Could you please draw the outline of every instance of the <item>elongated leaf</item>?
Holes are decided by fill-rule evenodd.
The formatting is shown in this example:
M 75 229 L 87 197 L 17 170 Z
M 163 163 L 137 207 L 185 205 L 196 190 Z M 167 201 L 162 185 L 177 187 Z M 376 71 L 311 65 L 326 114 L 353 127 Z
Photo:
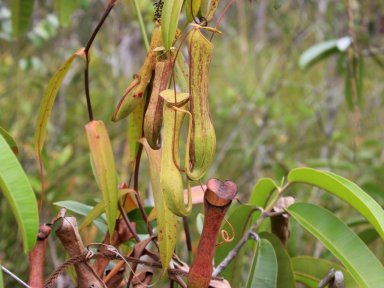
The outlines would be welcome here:
M 256 248 L 255 255 L 253 259 L 252 264 L 251 271 L 247 283 L 247 288 L 277 288 L 277 279 L 278 265 L 275 252 L 273 246 L 269 241 L 265 239 L 261 239 Z
M 302 69 L 308 68 L 318 61 L 338 51 L 343 52 L 350 46 L 352 42 L 350 37 L 342 37 L 344 38 L 335 39 L 322 42 L 314 45 L 309 48 L 301 55 L 299 60 L 299 64 Z
M 242 237 L 248 227 L 251 214 L 254 210 L 254 206 L 248 205 L 240 205 L 230 210 L 228 221 L 231 225 L 231 226 L 226 222 L 222 227 L 222 229 L 227 231 L 231 236 L 233 231 L 234 233 L 234 237 L 233 241 L 218 246 L 215 253 L 215 263 L 220 263 L 235 246 Z M 229 281 L 231 285 L 235 285 L 238 279 L 236 279 L 240 274 L 241 265 L 237 265 L 237 261 L 241 261 L 241 257 L 236 257 L 226 268 L 220 275 Z M 256 213 L 261 213 L 257 211 Z M 232 229 L 233 226 L 234 231 Z
M 102 121 L 90 121 L 85 127 L 88 139 L 90 150 L 94 163 L 98 181 L 101 191 L 102 189 L 103 200 L 107 217 L 107 222 L 110 235 L 113 235 L 118 211 L 118 182 L 114 157 L 107 129 Z
M 70 0 L 72 1 L 64 0 L 55 0 L 55 9 L 59 19 L 60 24 L 65 27 L 69 25 L 70 23 L 72 13 L 80 6 L 80 1 L 78 0 Z
M 278 238 L 274 234 L 266 232 L 263 232 L 258 235 L 263 239 L 267 239 L 273 247 L 276 254 L 277 261 L 278 265 L 277 286 L 275 287 L 282 288 L 295 288 L 295 282 L 294 275 L 290 258 L 287 251 Z
M 155 150 L 151 149 L 147 141 L 144 138 L 140 140 L 148 156 L 150 170 L 151 182 L 157 215 L 157 226 L 160 258 L 163 268 L 163 274 L 167 269 L 176 245 L 177 225 L 177 218 L 168 208 L 160 189 L 160 172 L 161 154 L 161 150 Z
M 298 168 L 291 171 L 288 176 L 288 182 L 297 182 L 309 184 L 325 190 L 335 195 L 349 204 L 362 214 L 374 227 L 384 239 L 384 211 L 381 207 L 372 197 L 351 181 L 330 172 L 322 171 L 309 168 Z
M 68 58 L 65 62 L 53 76 L 50 81 L 44 95 L 40 105 L 37 119 L 35 132 L 34 139 L 34 144 L 36 152 L 40 155 L 41 151 L 43 147 L 46 135 L 46 129 L 49 118 L 51 114 L 54 102 L 61 84 L 67 72 L 76 56 L 83 56 L 83 48 L 82 48 Z
M 4 129 L 0 126 L 0 135 L 2 135 L 4 139 L 8 144 L 16 156 L 17 154 L 18 156 L 18 147 L 15 141 L 11 135 Z
M 34 2 L 34 0 L 12 0 L 11 3 L 11 7 L 12 29 L 13 35 L 14 37 L 18 37 L 27 30 L 30 23 L 33 10 Z
M 164 0 L 164 5 L 163 5 L 161 21 L 162 34 L 163 44 L 166 50 L 169 50 L 175 37 L 176 32 L 178 24 L 180 12 L 184 1 L 178 0 Z
M 315 283 L 315 287 L 317 288 L 317 285 L 332 267 L 333 268 L 342 272 L 344 277 L 344 282 L 347 288 L 352 287 L 350 288 L 359 287 L 355 281 L 352 277 L 350 273 L 342 266 L 336 263 L 323 259 L 315 258 L 307 256 L 300 256 L 291 258 L 292 267 L 296 276 L 299 276 L 297 281 L 302 282 L 306 279 L 311 280 Z
M 0 189 L 8 201 L 16 220 L 23 239 L 24 251 L 27 252 L 33 248 L 36 241 L 39 225 L 39 218 L 36 198 L 28 179 L 16 157 L 10 148 L 3 136 L 0 133 Z
M 301 225 L 323 243 L 326 248 L 335 255 L 351 274 L 360 287 L 380 287 L 384 281 L 384 267 L 358 236 L 345 224 L 329 211 L 312 204 L 300 203 L 295 203 L 287 208 L 288 213 Z

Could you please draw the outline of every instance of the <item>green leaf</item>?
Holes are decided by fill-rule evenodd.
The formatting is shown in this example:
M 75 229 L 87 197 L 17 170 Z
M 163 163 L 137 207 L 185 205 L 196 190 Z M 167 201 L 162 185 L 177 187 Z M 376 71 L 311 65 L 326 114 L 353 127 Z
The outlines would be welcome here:
M 220 245 L 216 248 L 215 256 L 215 263 L 220 263 L 227 255 L 236 245 L 243 236 L 249 224 L 250 220 L 251 213 L 261 213 L 259 212 L 254 212 L 254 206 L 248 205 L 238 205 L 231 209 L 229 214 L 228 221 L 222 226 L 222 230 L 226 230 L 231 236 L 234 228 L 234 238 L 231 242 Z M 240 274 L 241 265 L 237 265 L 238 261 L 241 261 L 241 257 L 236 257 L 226 268 L 221 274 L 221 276 L 228 280 L 232 284 L 230 285 L 235 285 L 238 279 L 236 279 Z M 228 222 L 232 224 L 229 226 Z
M 70 0 L 72 1 L 64 0 L 55 0 L 55 8 L 60 24 L 65 27 L 69 25 L 71 22 L 71 16 L 74 11 L 80 6 L 80 1 L 78 0 Z
M 351 274 L 360 287 L 380 287 L 384 281 L 384 270 L 383 266 L 380 262 L 359 237 L 345 224 L 329 211 L 312 204 L 300 203 L 295 203 L 287 208 L 287 212 L 302 226 L 322 242 L 325 247 L 334 255 L 335 255 Z
M 278 265 L 275 252 L 273 247 L 271 243 L 265 239 L 261 239 L 256 247 L 255 254 L 252 263 L 251 271 L 247 283 L 247 288 L 277 288 L 277 281 Z
M 40 155 L 43 147 L 46 135 L 46 129 L 49 118 L 50 117 L 55 99 L 60 86 L 67 72 L 76 56 L 81 56 L 83 52 L 82 48 L 68 58 L 65 62 L 53 76 L 49 82 L 46 90 L 40 105 L 36 125 L 34 139 L 34 145 L 36 152 Z
M 180 12 L 184 1 L 178 0 L 164 0 L 164 5 L 163 5 L 161 21 L 162 34 L 163 44 L 166 50 L 170 49 L 174 40 L 178 24 Z
M 143 145 L 149 160 L 149 164 L 151 181 L 156 211 L 157 209 L 157 226 L 160 258 L 163 268 L 163 274 L 166 271 L 170 262 L 176 245 L 177 227 L 177 218 L 168 208 L 165 200 L 160 190 L 160 173 L 161 153 L 161 149 L 153 151 L 144 137 L 140 141 Z
M 34 0 L 12 0 L 10 9 L 11 7 L 12 29 L 13 35 L 16 39 L 18 37 L 25 32 L 28 28 L 30 23 L 33 10 L 34 2 Z
M 265 239 L 269 241 L 273 247 L 276 254 L 277 261 L 278 265 L 277 286 L 275 287 L 282 288 L 295 288 L 295 281 L 291 262 L 287 251 L 278 238 L 274 234 L 266 232 L 263 232 L 258 235 L 263 239 Z
M 252 192 L 248 203 L 249 205 L 253 205 L 257 207 L 260 207 L 265 208 L 268 202 L 271 198 L 272 194 L 278 187 L 277 185 L 272 179 L 268 178 L 261 178 L 256 184 L 254 187 Z M 260 213 L 254 213 L 252 220 L 252 222 L 255 222 L 260 215 Z
M 16 156 L 20 152 L 18 151 L 18 147 L 15 141 L 11 135 L 4 129 L 0 126 L 0 135 L 2 135 L 5 140 L 8 144 Z
M 358 211 L 371 223 L 381 236 L 384 239 L 384 211 L 381 207 L 372 197 L 351 181 L 330 172 L 312 169 L 310 168 L 296 168 L 291 171 L 288 176 L 288 182 L 297 182 L 309 184 L 325 190 L 333 194 L 348 203 Z
M 357 283 L 355 281 L 352 277 L 350 273 L 342 266 L 336 263 L 323 259 L 315 258 L 307 256 L 300 256 L 291 258 L 291 261 L 294 272 L 299 282 L 306 283 L 307 281 L 314 282 L 316 288 L 318 287 L 318 284 L 324 277 L 331 268 L 341 271 L 343 273 L 345 285 L 349 288 L 358 287 Z
M 39 227 L 39 217 L 36 198 L 28 179 L 16 157 L 4 138 L 0 133 L 0 189 L 8 201 L 16 220 L 23 239 L 24 251 L 27 252 L 33 248 L 35 244 Z
M 350 46 L 352 42 L 350 37 L 342 37 L 344 38 L 335 39 L 322 42 L 314 45 L 309 48 L 301 54 L 299 61 L 299 66 L 303 69 L 308 68 L 320 60 L 337 52 L 344 52 Z
M 90 121 L 85 127 L 90 150 L 94 164 L 99 185 L 102 192 L 103 199 L 102 201 L 105 206 L 105 210 L 107 217 L 107 222 L 110 235 L 113 235 L 118 212 L 118 180 L 113 152 L 107 129 L 102 121 Z

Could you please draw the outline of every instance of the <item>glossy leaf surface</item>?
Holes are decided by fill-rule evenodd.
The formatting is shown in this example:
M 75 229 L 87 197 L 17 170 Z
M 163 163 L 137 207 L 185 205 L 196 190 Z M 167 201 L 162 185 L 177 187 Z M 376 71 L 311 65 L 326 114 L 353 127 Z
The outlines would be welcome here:
M 354 183 L 342 177 L 330 172 L 312 169 L 310 168 L 296 168 L 291 171 L 288 176 L 288 182 L 296 182 L 309 184 L 325 190 L 333 194 L 346 202 L 353 207 L 359 212 L 373 225 L 383 239 L 384 237 L 384 211 L 382 208 L 373 198 Z
M 384 281 L 384 270 L 383 266 L 380 262 L 359 237 L 352 231 L 339 219 L 335 215 L 328 211 L 315 205 L 303 203 L 295 203 L 287 208 L 288 213 L 302 226 L 322 242 L 324 246 L 334 254 L 347 269 L 360 287 L 379 287 Z
M 2 135 L 0 133 L 0 189 L 7 200 L 15 217 L 23 239 L 24 251 L 27 252 L 31 250 L 34 246 L 36 241 L 39 225 L 39 217 L 36 198 L 28 179 L 24 171 L 10 147 Z
M 248 279 L 246 287 L 249 288 L 277 288 L 277 281 L 278 265 L 276 255 L 274 249 L 272 245 L 269 241 L 265 239 L 261 239 L 256 247 L 255 255 L 252 262 L 251 272 Z

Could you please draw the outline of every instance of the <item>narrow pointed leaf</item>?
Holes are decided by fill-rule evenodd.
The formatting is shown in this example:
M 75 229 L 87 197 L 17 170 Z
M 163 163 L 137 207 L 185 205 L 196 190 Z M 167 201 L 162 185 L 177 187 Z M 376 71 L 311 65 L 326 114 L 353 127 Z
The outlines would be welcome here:
M 160 258 L 163 268 L 163 274 L 167 269 L 176 245 L 177 225 L 177 218 L 168 208 L 160 189 L 160 173 L 161 153 L 161 149 L 157 150 L 152 150 L 144 137 L 141 141 L 148 156 L 151 180 L 151 182 L 157 215 L 157 226 Z
M 24 247 L 24 251 L 27 252 L 33 248 L 36 241 L 39 225 L 39 218 L 36 198 L 28 179 L 16 157 L 2 135 L 0 133 L 0 189 L 4 195 L 8 202 L 16 219 L 18 226 L 22 236 Z
M 265 239 L 261 239 L 256 247 L 255 251 L 255 255 L 252 261 L 252 265 L 250 274 L 247 283 L 246 288 L 277 288 L 277 279 L 278 265 L 275 252 L 273 246 L 269 241 Z
M 350 37 L 342 37 L 344 38 L 330 40 L 319 43 L 312 46 L 302 53 L 299 60 L 299 64 L 302 69 L 308 68 L 320 60 L 330 55 L 339 51 L 343 52 L 352 44 Z
M 278 238 L 274 234 L 266 232 L 263 232 L 258 235 L 263 239 L 267 239 L 270 242 L 274 249 L 276 256 L 278 264 L 277 285 L 276 287 L 281 288 L 295 288 L 295 282 L 294 275 L 290 258 L 287 251 Z
M 90 121 L 85 127 L 88 139 L 88 141 L 100 188 L 102 190 L 103 202 L 105 206 L 105 210 L 107 217 L 107 222 L 110 235 L 113 235 L 116 220 L 118 211 L 118 182 L 114 157 L 107 129 L 102 121 Z
M 18 147 L 15 141 L 11 135 L 4 129 L 0 126 L 0 135 L 2 135 L 4 139 L 8 144 L 10 148 L 11 148 L 15 155 L 18 155 Z
M 316 283 L 316 288 L 317 288 L 317 285 L 330 269 L 334 268 L 334 269 L 342 272 L 343 274 L 346 287 L 359 287 L 355 281 L 347 270 L 342 266 L 336 263 L 323 259 L 315 258 L 307 256 L 299 256 L 291 258 L 292 267 L 296 276 L 301 276 L 297 278 L 299 282 L 305 281 L 305 279 L 311 280 Z
M 333 194 L 346 202 L 356 209 L 363 216 L 371 223 L 381 236 L 384 239 L 384 211 L 382 208 L 372 197 L 351 181 L 330 172 L 312 169 L 310 168 L 298 168 L 291 171 L 288 176 L 288 182 L 296 182 L 309 184 L 325 190 Z
M 322 242 L 325 247 L 334 255 L 335 255 L 351 274 L 360 287 L 380 287 L 384 281 L 384 267 L 359 237 L 345 224 L 329 211 L 312 204 L 300 203 L 295 203 L 287 208 L 288 213 L 302 226 Z
M 183 3 L 183 1 L 179 0 L 164 0 L 164 5 L 163 5 L 161 21 L 162 34 L 163 44 L 166 50 L 169 50 L 175 37 L 176 32 L 178 24 L 180 13 Z
M 12 28 L 13 36 L 17 38 L 27 30 L 31 21 L 32 11 L 33 13 L 34 0 L 12 0 L 11 3 L 11 7 L 10 5 L 11 10 Z
M 36 152 L 40 155 L 41 151 L 43 147 L 46 135 L 46 129 L 49 118 L 51 114 L 54 102 L 61 84 L 73 61 L 76 57 L 83 55 L 83 48 L 82 48 L 68 58 L 65 62 L 53 76 L 48 84 L 47 88 L 44 95 L 40 105 L 36 125 L 34 139 L 34 145 Z

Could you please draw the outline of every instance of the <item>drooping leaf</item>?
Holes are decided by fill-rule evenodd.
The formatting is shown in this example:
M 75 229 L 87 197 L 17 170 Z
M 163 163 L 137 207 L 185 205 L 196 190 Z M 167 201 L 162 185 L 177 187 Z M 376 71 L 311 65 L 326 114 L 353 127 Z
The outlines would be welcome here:
M 91 154 L 93 159 L 97 177 L 100 188 L 102 190 L 103 202 L 105 206 L 105 210 L 107 217 L 107 222 L 110 235 L 113 235 L 118 212 L 118 181 L 114 157 L 107 129 L 102 121 L 90 121 L 85 127 L 86 131 Z
M 157 227 L 159 246 L 159 252 L 161 261 L 163 268 L 163 274 L 167 269 L 176 245 L 177 225 L 177 218 L 168 208 L 160 189 L 160 173 L 161 153 L 161 149 L 157 150 L 151 149 L 145 138 L 140 140 L 148 156 L 150 170 L 151 182 L 157 215 Z
M 384 237 L 384 211 L 382 208 L 373 198 L 354 183 L 342 177 L 330 172 L 312 169 L 310 168 L 296 168 L 291 171 L 288 176 L 288 182 L 296 182 L 309 184 L 325 190 L 335 195 L 346 202 L 353 207 L 373 225 L 383 239 Z
M 248 227 L 251 214 L 254 210 L 254 206 L 248 205 L 238 205 L 238 206 L 230 210 L 228 219 L 227 219 L 230 224 L 226 223 L 222 226 L 222 230 L 228 231 L 229 235 L 232 235 L 232 231 L 234 233 L 234 237 L 233 241 L 219 245 L 216 249 L 215 256 L 215 263 L 221 263 L 227 255 L 236 245 L 243 236 L 246 231 L 247 226 Z M 237 281 L 236 277 L 238 277 L 240 273 L 241 265 L 237 265 L 238 261 L 240 261 L 241 257 L 236 257 L 226 268 L 220 275 L 229 281 L 231 285 L 235 285 Z M 259 213 L 258 211 L 253 213 Z
M 345 266 L 360 287 L 380 287 L 384 281 L 384 267 L 359 237 L 345 224 L 329 211 L 312 204 L 302 203 L 295 203 L 287 208 L 288 213 L 303 227 L 321 241 L 328 250 L 339 259 L 341 263 Z
M 277 261 L 278 265 L 277 284 L 276 288 L 295 288 L 295 282 L 294 275 L 290 258 L 287 251 L 278 238 L 274 234 L 266 232 L 263 232 L 258 235 L 263 239 L 267 239 L 273 247 L 276 254 Z
M 26 252 L 30 251 L 34 246 L 36 241 L 39 225 L 39 217 L 36 198 L 31 186 L 26 175 L 16 157 L 3 136 L 0 133 L 0 189 L 7 200 L 16 219 L 23 240 L 24 250 Z
M 11 135 L 4 129 L 0 126 L 0 135 L 2 135 L 4 139 L 8 144 L 10 148 L 11 148 L 15 155 L 18 155 L 18 147 L 15 141 Z
M 43 147 L 46 135 L 46 129 L 49 118 L 51 114 L 54 102 L 61 84 L 67 72 L 76 56 L 83 56 L 83 48 L 82 48 L 68 58 L 62 66 L 56 72 L 51 79 L 48 84 L 47 88 L 43 97 L 40 105 L 37 119 L 35 132 L 34 139 L 34 145 L 36 152 L 40 155 L 41 151 Z
M 352 287 L 350 288 L 359 287 L 355 281 L 347 270 L 342 266 L 338 264 L 324 259 L 311 257 L 307 256 L 299 256 L 291 258 L 292 267 L 296 276 L 299 276 L 297 280 L 302 283 L 308 279 L 311 283 L 312 281 L 315 283 L 315 287 L 317 288 L 319 283 L 324 277 L 331 268 L 342 272 L 344 277 L 344 282 L 347 288 Z
M 60 24 L 65 27 L 69 25 L 71 21 L 71 16 L 74 11 L 80 6 L 80 0 L 70 0 L 72 1 L 64 0 L 55 0 L 55 8 Z
M 12 0 L 10 8 L 11 8 L 12 28 L 13 35 L 16 39 L 18 37 L 25 32 L 28 28 L 30 23 L 33 10 L 34 2 L 34 0 Z
M 308 68 L 318 61 L 324 58 L 337 52 L 343 52 L 350 46 L 352 42 L 350 37 L 342 37 L 344 38 L 330 40 L 319 43 L 312 46 L 302 53 L 299 60 L 299 64 L 302 69 Z
M 277 288 L 277 281 L 278 265 L 274 249 L 272 245 L 269 241 L 265 239 L 261 239 L 257 245 L 255 245 L 256 248 L 254 257 L 252 261 L 252 265 L 248 279 L 246 287 L 249 288 Z
M 170 49 L 174 40 L 178 24 L 180 13 L 183 3 L 183 1 L 179 0 L 164 0 L 164 3 L 162 11 L 161 24 L 163 44 L 166 50 Z

